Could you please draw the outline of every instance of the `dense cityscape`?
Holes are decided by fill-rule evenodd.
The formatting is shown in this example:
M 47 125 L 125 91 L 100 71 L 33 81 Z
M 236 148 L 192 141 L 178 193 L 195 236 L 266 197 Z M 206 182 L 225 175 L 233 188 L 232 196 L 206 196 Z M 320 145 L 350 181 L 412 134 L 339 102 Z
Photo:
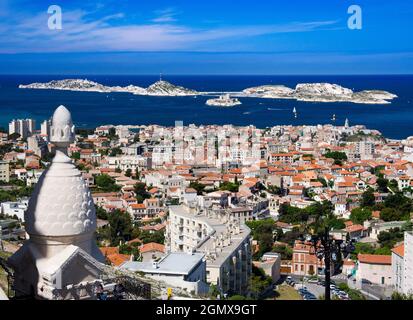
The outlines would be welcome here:
M 74 128 L 69 110 L 60 105 L 52 118 L 43 120 L 39 130 L 34 119 L 10 119 L 9 128 L 0 132 L 0 292 L 3 296 L 14 297 L 33 295 L 44 299 L 227 299 L 308 300 L 325 299 L 325 285 L 331 288 L 331 299 L 348 300 L 412 299 L 413 281 L 413 137 L 402 140 L 387 139 L 379 131 L 349 122 L 312 126 L 277 126 L 265 128 L 209 125 L 197 126 L 177 121 L 173 127 L 153 125 L 104 125 L 91 129 Z M 79 207 L 81 224 L 66 225 L 64 219 L 46 212 L 57 210 L 71 216 L 71 205 Z M 29 254 L 37 266 L 39 280 L 28 277 L 30 263 L 22 259 Z M 52 240 L 63 241 L 70 244 L 63 252 L 53 248 Z M 318 237 L 325 229 L 328 234 L 328 246 Z M 75 263 L 85 265 L 74 278 Z M 23 272 L 22 261 L 29 266 Z

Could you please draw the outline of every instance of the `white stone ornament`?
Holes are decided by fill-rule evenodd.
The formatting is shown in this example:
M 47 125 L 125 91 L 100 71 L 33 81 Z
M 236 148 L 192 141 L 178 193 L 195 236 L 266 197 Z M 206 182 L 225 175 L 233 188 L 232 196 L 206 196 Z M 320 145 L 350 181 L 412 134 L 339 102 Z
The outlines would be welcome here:
M 81 174 L 67 154 L 67 148 L 74 142 L 75 134 L 70 112 L 63 106 L 59 106 L 53 114 L 51 130 L 51 141 L 56 147 L 56 154 L 49 168 L 45 170 L 36 185 L 29 202 L 28 208 L 25 214 L 25 227 L 30 239 L 8 260 L 15 270 L 15 288 L 22 294 L 33 294 L 37 297 L 49 299 L 58 299 L 55 294 L 51 295 L 52 292 L 58 292 L 61 281 L 56 279 L 64 278 L 66 283 L 73 285 L 79 285 L 79 274 L 83 274 L 86 280 L 90 275 L 88 263 L 92 265 L 98 275 L 101 271 L 100 262 L 106 261 L 97 246 L 94 237 L 94 233 L 96 229 L 96 214 L 92 196 Z M 84 261 L 75 263 L 77 270 L 64 269 L 73 261 Z M 37 288 L 44 288 L 47 290 L 41 290 Z

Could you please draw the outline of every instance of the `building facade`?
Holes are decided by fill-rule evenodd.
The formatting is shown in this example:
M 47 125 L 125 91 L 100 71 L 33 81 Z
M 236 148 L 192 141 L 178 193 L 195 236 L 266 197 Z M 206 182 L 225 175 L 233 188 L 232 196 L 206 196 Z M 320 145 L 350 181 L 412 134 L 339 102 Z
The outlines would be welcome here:
M 0 181 L 7 182 L 9 182 L 10 178 L 10 167 L 8 162 L 6 161 L 1 161 L 0 159 Z
M 221 211 L 207 210 L 203 211 L 197 207 L 190 207 L 183 205 L 178 206 L 171 206 L 169 212 L 167 235 L 167 250 L 174 252 L 200 252 L 206 255 L 207 281 L 212 284 L 216 285 L 221 293 L 244 294 L 248 294 L 248 284 L 252 269 L 252 259 L 250 230 L 245 224 Z

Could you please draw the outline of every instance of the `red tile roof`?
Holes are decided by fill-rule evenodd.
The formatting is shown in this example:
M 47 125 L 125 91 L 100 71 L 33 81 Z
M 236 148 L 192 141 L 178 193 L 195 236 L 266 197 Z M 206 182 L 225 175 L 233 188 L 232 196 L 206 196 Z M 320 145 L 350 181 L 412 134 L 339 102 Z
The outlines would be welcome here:
M 404 257 L 404 244 L 401 244 L 397 246 L 392 249 L 392 252 L 396 254 L 401 257 Z
M 139 251 L 142 253 L 154 251 L 163 252 L 164 254 L 165 250 L 165 246 L 161 244 L 153 242 L 142 245 L 142 246 L 139 247 Z
M 389 255 L 381 255 L 363 254 L 358 254 L 358 260 L 360 263 L 373 264 L 391 265 L 391 256 Z

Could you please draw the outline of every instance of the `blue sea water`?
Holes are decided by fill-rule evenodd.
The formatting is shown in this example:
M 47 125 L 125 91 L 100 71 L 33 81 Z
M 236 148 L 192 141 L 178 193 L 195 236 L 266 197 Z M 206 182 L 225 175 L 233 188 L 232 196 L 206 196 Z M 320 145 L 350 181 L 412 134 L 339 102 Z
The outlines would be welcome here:
M 164 77 L 164 79 L 178 85 L 201 91 L 238 91 L 248 87 L 266 84 L 281 84 L 291 87 L 304 82 L 326 82 L 335 83 L 355 90 L 376 89 L 389 91 L 399 96 L 389 105 L 370 105 L 347 103 L 322 103 L 300 102 L 293 100 L 280 100 L 249 98 L 241 98 L 242 105 L 231 108 L 221 108 L 206 106 L 205 102 L 209 97 L 160 97 L 138 96 L 126 93 L 105 93 L 18 89 L 18 85 L 67 78 L 85 78 L 107 85 L 126 85 L 133 84 L 145 87 L 158 80 L 157 76 L 42 76 L 0 75 L 0 125 L 6 128 L 9 121 L 14 118 L 34 118 L 38 123 L 50 117 L 55 108 L 62 103 L 69 108 L 76 126 L 89 128 L 104 124 L 155 124 L 171 126 L 178 120 L 182 120 L 185 125 L 192 123 L 199 124 L 223 124 L 246 125 L 252 124 L 262 128 L 279 124 L 310 125 L 332 123 L 332 114 L 336 115 L 336 124 L 343 124 L 347 117 L 351 124 L 361 124 L 373 129 L 378 129 L 388 138 L 402 139 L 413 134 L 413 75 L 335 76 L 171 76 Z M 292 111 L 295 106 L 299 117 L 294 119 Z

